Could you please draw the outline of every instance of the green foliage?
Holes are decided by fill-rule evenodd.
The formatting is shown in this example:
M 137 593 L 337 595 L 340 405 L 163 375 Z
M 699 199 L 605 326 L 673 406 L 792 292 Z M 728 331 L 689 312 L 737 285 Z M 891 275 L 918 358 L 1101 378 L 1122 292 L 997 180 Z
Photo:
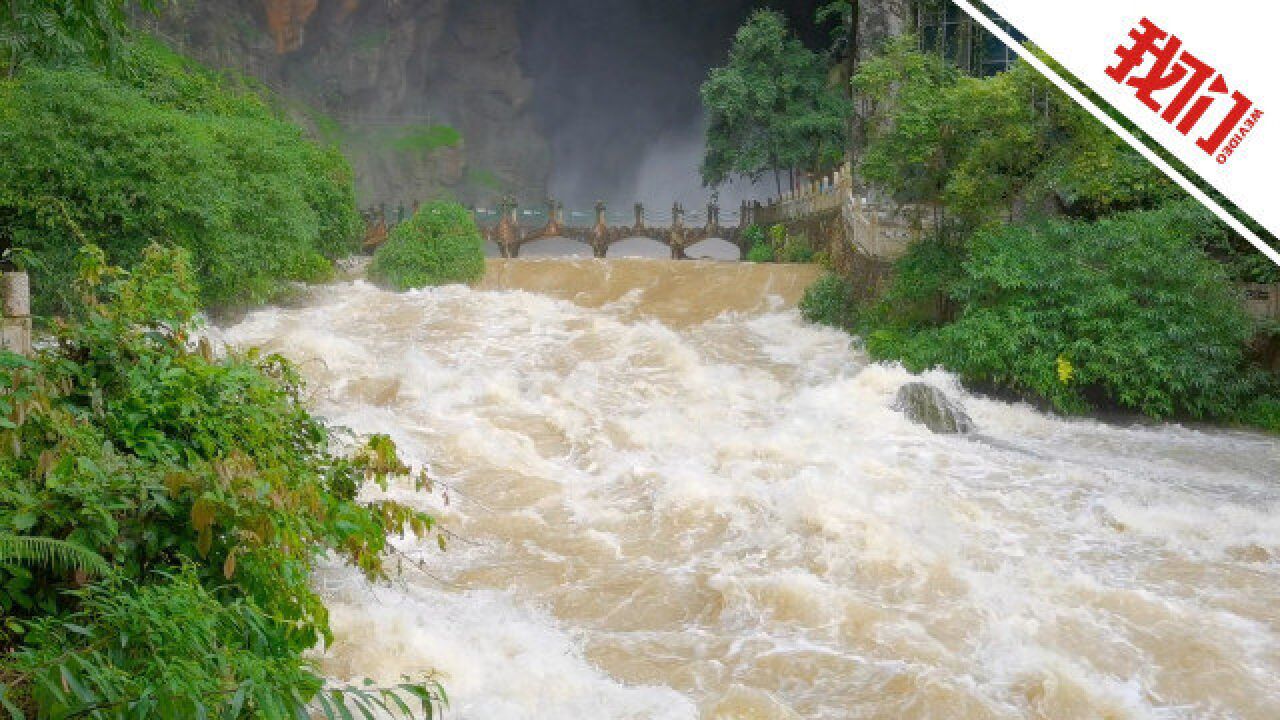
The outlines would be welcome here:
M 95 553 L 110 563 L 111 577 L 87 588 L 64 567 L 0 562 L 0 610 L 26 627 L 21 646 L 4 656 L 1 693 L 37 705 L 40 718 L 90 713 L 103 717 L 199 718 L 201 708 L 223 718 L 292 718 L 314 700 L 324 707 L 320 678 L 300 654 L 329 636 L 327 609 L 309 582 L 317 560 L 332 552 L 375 579 L 387 576 L 383 557 L 388 533 L 433 533 L 434 519 L 399 503 L 358 501 L 359 488 L 408 473 L 387 437 L 375 437 L 353 454 L 338 454 L 327 427 L 303 406 L 301 377 L 285 359 L 253 352 L 216 357 L 205 342 L 192 343 L 190 332 L 199 305 L 188 251 L 152 245 L 130 274 L 106 264 L 103 251 L 87 246 L 77 256 L 80 322 L 54 324 L 52 343 L 34 359 L 0 353 L 0 533 L 56 539 Z
M 128 18 L 131 6 L 153 13 L 169 3 L 165 0 L 73 0 L 6 0 L 0 11 L 0 67 L 11 77 L 22 65 L 32 62 L 70 62 L 83 61 L 98 65 L 112 65 L 118 61 L 124 42 L 128 35 Z
M 752 244 L 749 248 L 746 258 L 747 262 L 760 263 L 774 262 L 775 259 L 772 247 L 768 243 L 762 242 Z
M 867 118 L 868 143 L 859 166 L 864 177 L 890 190 L 898 201 L 936 206 L 967 230 L 1015 215 L 1032 215 L 1046 208 L 1087 219 L 1125 210 L 1151 208 L 1180 195 L 1173 183 L 1025 63 L 1016 63 L 1009 71 L 985 78 L 967 77 L 941 58 L 916 50 L 916 39 L 907 36 L 888 42 L 883 53 L 863 63 L 853 82 L 872 109 Z
M 27 676 L 33 699 L 44 717 L 74 717 L 81 713 L 103 718 L 159 718 L 176 720 L 199 717 L 254 718 L 262 720 L 293 720 L 304 706 L 319 708 L 326 718 L 345 718 L 338 705 L 386 710 L 407 706 L 406 699 L 416 699 L 422 717 L 434 717 L 437 703 L 431 693 L 441 691 L 435 683 L 403 685 L 392 689 L 359 688 L 325 689 L 310 663 L 298 660 L 288 649 L 278 645 L 272 620 L 250 601 L 242 598 L 223 600 L 201 583 L 197 569 L 188 564 L 171 573 L 160 574 L 160 582 L 144 586 L 116 578 L 72 592 L 77 609 L 66 618 L 48 616 L 30 624 L 24 649 L 14 659 L 15 671 Z
M 942 99 L 946 90 L 955 84 L 958 74 L 954 67 L 932 55 L 917 52 L 914 37 L 902 36 L 888 41 L 883 52 L 864 62 L 853 79 L 855 92 L 869 106 L 864 118 L 868 145 L 862 151 L 859 172 L 869 181 L 883 185 L 902 202 L 938 202 L 945 180 L 949 154 L 954 154 Z
M 746 261 L 758 263 L 774 261 L 773 249 L 765 234 L 765 230 L 758 225 L 753 224 L 744 229 L 744 237 L 748 246 Z
M 1253 387 L 1242 354 L 1252 328 L 1221 267 L 1204 256 L 1184 224 L 1185 214 L 1170 209 L 1123 213 L 1095 222 L 1044 221 L 991 228 L 974 235 L 960 276 L 939 283 L 937 274 L 923 272 L 935 285 L 898 290 L 898 296 L 926 295 L 935 287 L 950 285 L 948 295 L 960 308 L 955 322 L 931 328 L 911 317 L 880 325 L 868 338 L 868 347 L 876 356 L 900 359 L 915 371 L 942 364 L 971 381 L 996 383 L 1047 400 L 1062 411 L 1079 412 L 1098 400 L 1158 418 L 1181 414 L 1199 418 L 1230 418 Z M 921 282 L 920 278 L 898 277 L 895 287 Z
M 388 240 L 377 249 L 369 270 L 372 279 L 399 290 L 405 290 L 441 284 L 474 282 L 482 277 L 485 269 L 483 240 L 470 212 L 459 204 L 448 202 L 424 203 L 411 218 L 394 229 Z
M 936 235 L 910 244 L 906 254 L 894 263 L 892 281 L 879 302 L 866 313 L 865 320 L 877 328 L 890 327 L 908 331 L 932 326 L 954 319 L 950 299 L 951 294 L 962 277 L 966 253 L 961 245 L 943 240 Z
M 805 320 L 810 322 L 848 330 L 853 328 L 857 317 L 858 305 L 854 287 L 848 280 L 835 273 L 826 273 L 806 290 L 799 305 L 800 311 Z
M 1274 391 L 1270 394 L 1260 395 L 1249 400 L 1236 419 L 1243 424 L 1259 428 L 1274 433 L 1280 434 L 1280 397 Z
M 352 252 L 361 234 L 350 169 L 335 149 L 323 149 L 307 140 L 299 129 L 277 118 L 263 99 L 243 81 L 210 73 L 152 42 L 134 45 L 127 71 L 108 75 L 82 68 L 54 69 L 32 66 L 12 81 L 0 83 L 0 235 L 16 246 L 30 250 L 37 313 L 65 313 L 76 306 L 72 270 L 77 249 L 88 242 L 102 246 L 113 263 L 133 263 L 152 241 L 188 248 L 201 280 L 203 302 L 216 307 L 265 301 L 280 293 L 290 281 L 313 281 L 327 276 L 332 259 Z
M 462 139 L 461 133 L 451 126 L 445 125 L 416 125 L 403 128 L 391 144 L 392 148 L 399 152 L 425 155 L 442 148 L 455 147 L 461 143 Z
M 892 284 L 878 303 L 859 312 L 856 323 L 873 357 L 897 360 L 916 371 L 942 364 L 970 381 L 1010 388 L 1072 413 L 1100 404 L 1131 409 L 1159 418 L 1176 415 L 1233 420 L 1249 395 L 1266 389 L 1242 352 L 1251 330 L 1228 279 L 1261 277 L 1254 253 L 1241 252 L 1240 240 L 1111 133 L 1022 62 L 991 78 L 968 77 L 937 56 L 919 52 L 914 37 L 890 41 L 881 54 L 863 63 L 853 82 L 868 109 L 860 173 L 902 202 L 932 207 L 937 226 L 933 237 L 915 242 L 895 264 Z M 1263 426 L 1272 418 L 1268 403 L 1256 403 L 1244 414 Z
M 705 183 L 717 186 L 733 174 L 758 179 L 766 172 L 788 168 L 819 169 L 837 164 L 843 157 L 849 103 L 837 90 L 828 86 L 825 59 L 805 47 L 787 28 L 784 18 L 775 12 L 760 9 L 737 31 L 727 66 L 713 69 L 700 91 L 709 120 L 702 174 Z
M 796 235 L 789 234 L 785 226 L 779 224 L 771 227 L 769 231 L 770 241 L 773 248 L 773 253 L 778 262 L 791 263 L 808 263 L 814 261 L 815 253 L 804 234 Z
M 57 571 L 76 571 L 104 575 L 110 572 L 107 563 L 100 555 L 77 544 L 53 538 L 24 536 L 7 533 L 0 533 L 0 565 L 25 564 L 39 566 Z
M 832 49 L 834 53 L 848 52 L 852 49 L 843 45 L 847 42 L 849 33 L 855 18 L 855 0 L 829 0 L 819 6 L 815 13 L 815 22 L 818 26 L 833 24 L 832 35 Z
M 784 225 L 776 224 L 766 230 L 756 225 L 749 226 L 743 233 L 748 245 L 747 261 L 754 262 L 808 263 L 817 261 L 818 255 L 803 235 L 790 235 Z
M 286 103 L 282 103 L 291 117 L 305 119 L 305 125 L 311 130 L 311 134 L 322 144 L 332 146 L 343 147 L 351 141 L 351 131 L 339 119 L 315 106 L 307 103 L 292 100 Z M 239 76 L 231 75 L 232 79 Z

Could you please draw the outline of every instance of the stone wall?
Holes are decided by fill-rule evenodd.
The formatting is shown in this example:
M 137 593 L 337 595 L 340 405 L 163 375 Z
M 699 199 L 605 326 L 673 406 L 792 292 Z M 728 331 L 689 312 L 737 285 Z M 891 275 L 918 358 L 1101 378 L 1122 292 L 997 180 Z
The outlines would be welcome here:
M 530 106 L 532 84 L 520 64 L 519 0 L 205 0 L 175 4 L 158 20 L 143 20 L 145 25 L 182 50 L 217 68 L 232 68 L 249 73 L 290 101 L 290 114 L 321 137 L 339 143 L 353 163 L 361 204 L 411 205 L 414 201 L 447 193 L 466 202 L 484 200 L 503 192 L 523 192 L 532 200 L 544 198 L 551 163 L 547 140 L 539 133 Z M 461 146 L 426 151 L 403 139 L 434 124 L 450 124 L 464 136 Z
M 1247 310 L 1254 317 L 1259 319 L 1280 321 L 1280 284 L 1265 284 L 1249 283 L 1242 286 Z
M 926 235 L 930 226 L 926 215 L 918 208 L 898 206 L 855 193 L 852 173 L 847 165 L 831 175 L 802 183 L 799 189 L 749 209 L 747 222 L 765 226 L 781 224 L 793 235 L 803 235 L 816 250 L 827 253 L 838 271 L 852 279 L 855 286 L 869 298 L 878 295 L 889 278 L 893 262 L 905 253 L 910 243 Z

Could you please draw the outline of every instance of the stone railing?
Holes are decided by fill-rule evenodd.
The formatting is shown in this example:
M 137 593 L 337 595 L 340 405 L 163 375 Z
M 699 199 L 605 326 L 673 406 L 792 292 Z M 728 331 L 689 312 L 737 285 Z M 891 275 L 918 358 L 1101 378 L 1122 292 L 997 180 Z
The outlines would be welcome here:
M 851 192 L 852 186 L 850 168 L 846 165 L 833 173 L 816 180 L 802 183 L 796 190 L 786 192 L 766 204 L 755 208 L 751 219 L 758 224 L 771 224 L 796 220 L 802 220 L 823 213 L 840 209 L 845 199 Z
M 931 224 L 921 208 L 899 205 L 872 197 L 854 195 L 851 168 L 846 164 L 830 175 L 801 185 L 796 191 L 788 192 L 751 210 L 750 221 L 761 225 L 782 224 L 802 224 L 811 219 L 838 214 L 843 221 L 844 237 L 830 239 L 843 242 L 856 253 L 877 261 L 893 261 L 904 254 L 910 242 L 922 236 Z

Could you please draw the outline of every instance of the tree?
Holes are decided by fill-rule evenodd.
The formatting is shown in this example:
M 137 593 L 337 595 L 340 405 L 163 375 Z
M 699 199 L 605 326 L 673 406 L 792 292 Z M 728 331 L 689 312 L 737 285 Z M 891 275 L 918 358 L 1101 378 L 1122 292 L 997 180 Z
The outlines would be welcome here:
M 935 54 L 918 51 L 916 38 L 908 35 L 888 42 L 882 53 L 863 62 L 854 78 L 854 88 L 870 109 L 867 118 L 867 142 L 857 167 L 862 177 L 888 191 L 898 202 L 933 206 L 937 220 L 958 224 L 969 230 L 996 220 L 1015 220 L 1045 208 L 1088 220 L 1116 212 L 1154 207 L 1177 196 L 1176 189 L 1159 172 L 1079 107 L 1068 101 L 1028 64 L 1016 63 L 1008 70 L 989 77 L 969 77 Z
M 154 42 L 140 41 L 128 45 L 129 61 L 110 73 L 77 66 L 61 68 L 32 63 L 13 81 L 0 84 L 0 239 L 31 254 L 27 268 L 42 291 L 35 298 L 37 315 L 68 314 L 79 301 L 72 284 L 76 251 L 86 241 L 104 248 L 111 262 L 133 264 L 154 240 L 190 249 L 201 279 L 202 298 L 208 307 L 223 308 L 264 302 L 287 290 L 291 281 L 317 281 L 331 273 L 331 261 L 354 250 L 361 232 L 350 168 L 337 150 L 311 143 L 299 128 L 280 117 L 247 80 L 203 68 Z
M 778 172 L 784 169 L 815 170 L 838 163 L 843 154 L 849 103 L 838 90 L 829 87 L 827 66 L 822 56 L 808 49 L 788 30 L 784 18 L 776 12 L 761 9 L 738 30 L 725 67 L 714 68 L 700 90 L 709 120 L 702 174 L 705 184 L 718 185 L 734 174 L 755 180 L 772 170 L 778 190 L 782 191 Z
M 57 2 L 46 0 L 5 0 L 4 8 L 0 10 L 0 65 L 11 78 L 21 65 L 30 60 L 85 59 L 96 65 L 108 65 L 114 62 L 128 33 L 128 15 L 130 6 L 136 6 L 145 11 L 154 12 L 168 4 L 166 0 L 64 0 Z

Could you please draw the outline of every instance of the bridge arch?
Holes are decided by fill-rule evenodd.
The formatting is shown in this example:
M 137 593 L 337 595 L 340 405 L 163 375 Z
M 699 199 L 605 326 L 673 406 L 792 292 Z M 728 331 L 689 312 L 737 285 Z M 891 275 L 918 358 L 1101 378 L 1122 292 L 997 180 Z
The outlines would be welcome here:
M 515 256 L 527 258 L 532 257 L 594 257 L 594 252 L 591 246 L 579 238 L 557 235 L 531 238 L 521 243 Z
M 718 236 L 712 236 L 700 240 L 685 248 L 685 256 L 691 259 L 737 260 L 745 259 L 740 247 L 732 241 Z
M 671 251 L 669 245 L 662 241 L 649 236 L 627 235 L 617 239 L 608 246 L 606 257 L 613 258 L 632 257 L 655 258 L 671 258 Z

